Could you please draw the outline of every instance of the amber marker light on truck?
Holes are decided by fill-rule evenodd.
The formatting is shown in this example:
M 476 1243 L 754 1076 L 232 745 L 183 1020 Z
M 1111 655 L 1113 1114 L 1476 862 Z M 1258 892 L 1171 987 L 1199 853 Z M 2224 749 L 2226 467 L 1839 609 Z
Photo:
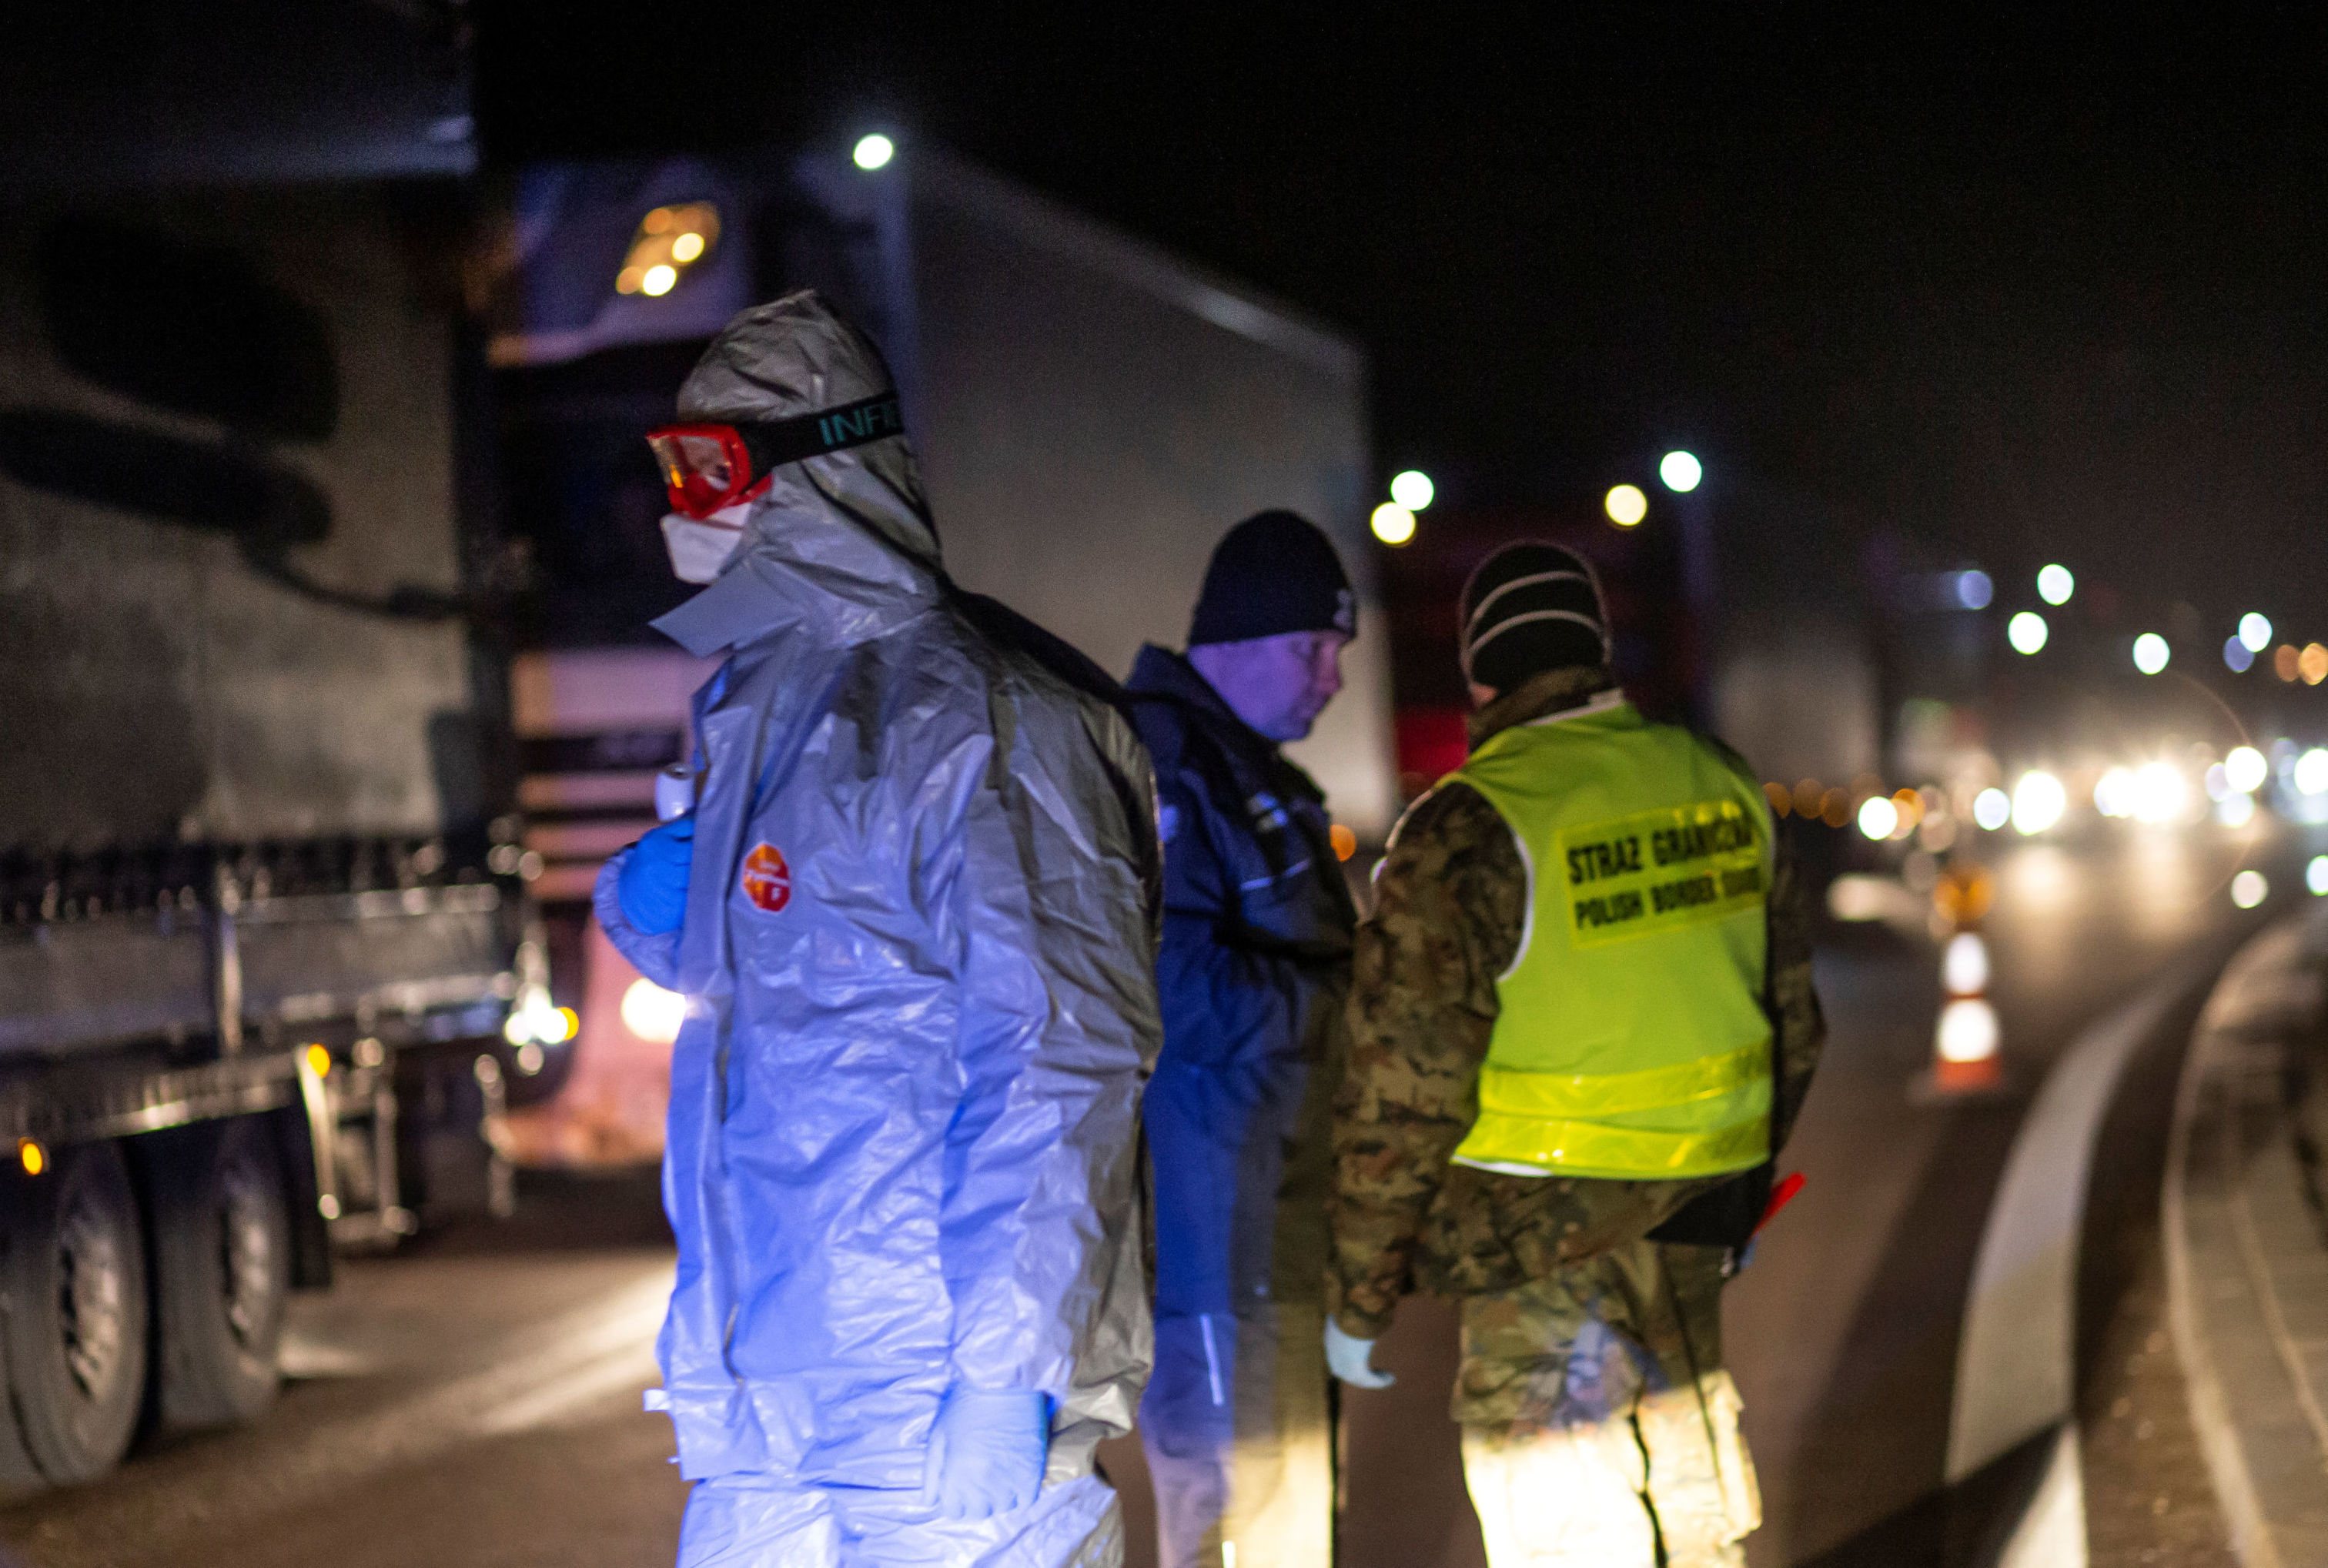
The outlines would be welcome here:
M 20 1139 L 18 1148 L 20 1166 L 27 1176 L 37 1177 L 44 1171 L 48 1164 L 47 1154 L 42 1145 L 32 1139 Z
M 640 221 L 615 284 L 619 294 L 659 296 L 669 293 L 687 268 L 709 255 L 719 238 L 720 221 L 717 206 L 706 201 L 656 207 Z
M 318 1042 L 305 1047 L 305 1056 L 308 1066 L 319 1077 L 327 1076 L 333 1065 L 331 1054 L 325 1047 Z

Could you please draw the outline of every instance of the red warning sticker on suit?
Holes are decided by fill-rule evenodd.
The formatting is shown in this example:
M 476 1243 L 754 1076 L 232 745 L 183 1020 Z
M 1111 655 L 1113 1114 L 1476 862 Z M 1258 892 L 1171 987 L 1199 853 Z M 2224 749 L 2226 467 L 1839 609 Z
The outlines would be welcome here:
M 792 894 L 792 874 L 782 851 L 771 843 L 762 842 L 750 850 L 743 861 L 740 879 L 743 891 L 756 906 L 771 914 L 782 911 L 789 903 Z

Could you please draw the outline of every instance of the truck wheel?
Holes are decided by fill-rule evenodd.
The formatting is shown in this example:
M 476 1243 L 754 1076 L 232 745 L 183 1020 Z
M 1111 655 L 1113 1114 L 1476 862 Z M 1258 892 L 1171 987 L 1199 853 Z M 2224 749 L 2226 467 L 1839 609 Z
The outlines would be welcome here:
M 287 1207 L 274 1150 L 259 1120 L 247 1118 L 196 1125 L 155 1137 L 152 1169 L 160 1325 L 159 1411 L 164 1426 L 180 1430 L 225 1425 L 254 1417 L 271 1405 L 278 1387 L 277 1355 L 290 1282 L 292 1241 Z
M 58 1149 L 49 1173 L 14 1183 L 16 1210 L 0 1276 L 7 1288 L 6 1358 L 23 1446 L 47 1480 L 62 1485 L 94 1479 L 115 1465 L 135 1434 L 143 1404 L 147 1361 L 148 1313 L 144 1245 L 136 1198 L 120 1150 L 108 1141 Z

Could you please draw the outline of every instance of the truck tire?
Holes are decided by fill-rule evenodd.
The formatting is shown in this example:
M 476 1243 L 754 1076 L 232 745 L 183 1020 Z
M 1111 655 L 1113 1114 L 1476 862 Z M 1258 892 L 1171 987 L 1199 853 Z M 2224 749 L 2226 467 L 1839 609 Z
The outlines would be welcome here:
M 1 1277 L 6 1291 L 6 1357 L 14 1410 L 24 1447 L 44 1479 L 58 1485 L 86 1481 L 108 1470 L 128 1449 L 143 1408 L 147 1366 L 148 1306 L 144 1244 L 136 1197 L 120 1150 L 110 1141 L 58 1148 L 46 1173 L 13 1182 L 14 1212 Z
M 243 1118 L 192 1126 L 154 1138 L 151 1166 L 159 1321 L 158 1410 L 162 1425 L 174 1431 L 221 1426 L 251 1419 L 272 1404 L 278 1388 L 277 1356 L 290 1285 L 293 1238 L 277 1150 L 258 1118 Z

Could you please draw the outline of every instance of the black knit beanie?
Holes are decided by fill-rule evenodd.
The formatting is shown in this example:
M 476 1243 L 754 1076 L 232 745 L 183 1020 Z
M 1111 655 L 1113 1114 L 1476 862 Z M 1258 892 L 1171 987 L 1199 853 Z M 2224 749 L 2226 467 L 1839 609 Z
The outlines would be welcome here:
M 1187 640 L 1189 645 L 1244 641 L 1294 632 L 1335 630 L 1355 634 L 1355 598 L 1347 577 L 1331 542 L 1319 528 L 1290 511 L 1272 510 L 1253 515 L 1232 528 L 1215 549 L 1194 613 Z
M 1481 563 L 1466 584 L 1460 601 L 1460 643 L 1463 670 L 1468 681 L 1505 693 L 1548 669 L 1606 664 L 1610 650 L 1606 615 L 1596 575 L 1589 562 L 1562 547 L 1538 541 L 1520 541 L 1501 548 Z

